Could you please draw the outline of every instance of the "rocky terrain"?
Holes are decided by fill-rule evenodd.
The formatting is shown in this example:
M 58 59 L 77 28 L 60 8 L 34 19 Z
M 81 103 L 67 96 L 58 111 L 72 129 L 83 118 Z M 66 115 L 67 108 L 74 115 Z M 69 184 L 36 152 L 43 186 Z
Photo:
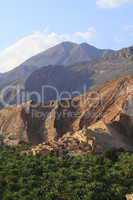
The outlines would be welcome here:
M 81 154 L 89 152 L 102 152 L 111 148 L 122 148 L 132 152 L 133 148 L 133 87 L 133 76 L 125 76 L 116 80 L 110 81 L 94 90 L 88 92 L 83 95 L 66 100 L 59 101 L 51 101 L 45 104 L 35 105 L 31 101 L 15 107 L 15 106 L 8 107 L 0 111 L 0 121 L 1 139 L 1 143 L 12 145 L 20 144 L 21 142 L 32 143 L 33 147 L 29 153 L 35 154 L 40 153 L 44 154 L 53 151 L 60 153 L 64 151 L 69 151 L 72 153 Z
M 133 200 L 133 194 L 127 194 L 126 197 L 127 200 Z

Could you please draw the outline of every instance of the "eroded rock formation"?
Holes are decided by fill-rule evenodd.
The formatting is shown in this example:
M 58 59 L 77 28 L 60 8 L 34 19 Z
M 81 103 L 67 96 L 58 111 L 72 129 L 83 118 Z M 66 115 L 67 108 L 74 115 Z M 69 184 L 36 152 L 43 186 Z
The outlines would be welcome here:
M 78 153 L 95 152 L 102 152 L 110 148 L 123 148 L 132 151 L 133 149 L 133 77 L 129 76 L 112 81 L 106 83 L 106 84 L 94 91 L 91 91 L 81 96 L 59 102 L 50 102 L 44 105 L 38 105 L 36 106 L 31 102 L 15 107 L 6 108 L 0 111 L 0 129 L 3 136 L 4 143 L 12 145 L 15 145 L 22 141 L 32 143 L 34 147 L 33 146 L 32 152 L 37 153 L 41 152 L 58 151 L 68 150 L 69 151 Z

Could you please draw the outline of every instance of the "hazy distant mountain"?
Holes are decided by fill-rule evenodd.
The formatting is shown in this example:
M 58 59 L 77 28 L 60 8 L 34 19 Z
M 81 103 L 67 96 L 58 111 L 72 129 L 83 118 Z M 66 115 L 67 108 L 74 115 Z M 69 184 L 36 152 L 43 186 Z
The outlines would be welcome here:
M 84 92 L 85 88 L 89 88 L 92 85 L 91 80 L 91 72 L 90 70 L 90 75 L 88 70 L 87 65 L 84 64 L 82 70 L 75 69 L 75 65 L 67 67 L 65 66 L 59 66 L 57 65 L 53 66 L 49 66 L 41 68 L 31 74 L 31 76 L 27 79 L 25 83 L 25 87 L 26 91 L 30 92 L 34 92 L 34 91 L 38 92 L 41 96 L 41 101 L 46 101 L 58 99 L 59 100 L 61 94 L 63 96 L 60 98 L 70 98 L 73 96 L 78 95 L 73 92 L 77 91 L 80 94 Z M 37 100 L 35 95 L 33 95 L 31 99 L 35 101 Z M 70 94 L 71 96 L 68 95 Z
M 23 83 L 27 78 L 30 74 L 39 68 L 49 65 L 69 65 L 85 61 L 90 61 L 93 59 L 98 59 L 102 57 L 106 54 L 111 54 L 114 52 L 111 50 L 104 50 L 98 49 L 90 45 L 85 43 L 81 44 L 78 44 L 70 42 L 63 42 L 37 55 L 29 59 L 18 67 L 6 73 L 5 72 L 1 78 L 0 76 L 0 88 L 1 88 L 6 85 L 10 84 Z
M 99 50 L 94 47 L 84 43 L 79 45 L 74 43 L 66 42 L 49 49 L 43 53 L 37 55 L 33 57 L 21 65 L 17 68 L 11 71 L 0 76 L 0 90 L 6 86 L 11 85 L 22 85 L 28 92 L 35 91 L 40 91 L 41 86 L 46 85 L 50 85 L 57 88 L 61 92 L 65 90 L 69 91 L 73 91 L 77 90 L 81 92 L 83 91 L 83 86 L 86 85 L 87 89 L 101 84 L 107 81 L 118 77 L 121 75 L 126 75 L 133 74 L 133 47 L 122 49 L 118 51 L 106 50 Z M 16 103 L 14 98 L 16 94 L 14 91 L 10 91 L 10 92 L 6 94 L 6 99 L 12 98 L 12 103 Z M 45 98 L 48 100 L 53 98 L 52 94 L 48 92 L 48 96 Z
M 64 42 L 51 48 L 46 51 L 39 54 L 26 61 L 24 64 L 28 66 L 36 66 L 37 68 L 42 66 L 49 65 L 69 65 L 85 61 L 89 61 L 93 59 L 97 59 L 108 53 L 114 52 L 111 50 L 105 50 L 97 49 L 97 48 L 86 43 L 78 44 L 70 42 Z
M 25 83 L 25 89 L 29 92 L 38 91 L 41 95 L 42 93 L 42 86 L 50 85 L 51 86 L 55 88 L 56 88 L 59 93 L 66 91 L 69 92 L 78 91 L 82 93 L 86 91 L 84 91 L 84 85 L 87 89 L 89 88 L 100 85 L 109 80 L 114 79 L 122 75 L 126 75 L 133 74 L 133 49 L 131 46 L 130 48 L 126 48 L 114 53 L 115 54 L 109 54 L 97 60 L 94 60 L 90 62 L 77 63 L 77 64 L 66 66 L 50 66 L 39 69 L 32 73 Z M 54 90 L 54 89 L 45 90 L 45 100 L 49 100 L 56 99 L 56 94 Z

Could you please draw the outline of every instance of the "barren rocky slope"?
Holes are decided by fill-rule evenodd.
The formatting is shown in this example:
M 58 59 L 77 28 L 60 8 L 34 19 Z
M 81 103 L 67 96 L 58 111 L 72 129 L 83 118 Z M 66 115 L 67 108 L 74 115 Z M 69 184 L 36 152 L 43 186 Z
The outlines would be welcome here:
M 62 152 L 68 150 L 75 153 L 98 152 L 102 152 L 110 148 L 123 148 L 130 151 L 133 150 L 133 80 L 133 76 L 126 76 L 116 80 L 110 81 L 96 90 L 87 93 L 81 96 L 73 98 L 74 99 L 58 102 L 49 102 L 48 104 L 35 106 L 31 102 L 15 107 L 6 108 L 0 111 L 0 121 L 1 137 L 4 143 L 12 145 L 17 144 L 22 141 L 31 142 L 34 146 L 31 152 L 35 153 L 46 153 L 50 151 Z

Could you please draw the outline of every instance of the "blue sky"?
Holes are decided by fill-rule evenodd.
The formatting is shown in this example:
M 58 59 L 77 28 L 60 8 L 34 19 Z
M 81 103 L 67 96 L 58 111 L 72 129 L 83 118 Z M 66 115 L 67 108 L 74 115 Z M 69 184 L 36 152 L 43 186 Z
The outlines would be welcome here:
M 96 5 L 96 0 L 25 0 L 21 1 L 17 0 L 5 0 L 0 2 L 0 12 L 0 49 L 2 49 L 13 43 L 18 39 L 37 31 L 43 31 L 47 28 L 50 32 L 55 32 L 61 34 L 70 34 L 74 32 L 83 32 L 87 31 L 89 27 L 95 27 L 96 33 L 94 37 L 90 39 L 90 43 L 94 44 L 99 47 L 104 48 L 119 48 L 130 45 L 133 41 L 133 23 L 133 4 L 129 3 L 113 8 L 101 8 Z M 125 28 L 130 26 L 132 30 L 132 37 L 126 37 L 127 35 Z
M 33 33 L 35 39 L 35 33 L 37 36 L 37 42 L 39 40 L 39 46 L 42 40 L 43 34 L 45 35 L 45 41 L 47 44 L 44 49 L 53 45 L 63 40 L 70 40 L 76 42 L 87 42 L 96 46 L 100 48 L 109 48 L 118 49 L 127 46 L 133 45 L 133 0 L 21 0 L 2 0 L 0 3 L 0 65 L 1 63 L 1 54 L 3 59 L 5 59 L 5 49 L 7 55 L 7 50 L 9 51 L 10 46 L 12 47 L 15 43 L 24 38 L 25 38 L 25 44 L 29 38 L 31 39 Z M 30 52 L 26 58 L 31 56 L 33 52 Z M 21 40 L 21 46 L 25 46 Z M 42 45 L 39 51 L 43 50 Z M 35 53 L 37 53 L 39 49 L 35 50 Z

